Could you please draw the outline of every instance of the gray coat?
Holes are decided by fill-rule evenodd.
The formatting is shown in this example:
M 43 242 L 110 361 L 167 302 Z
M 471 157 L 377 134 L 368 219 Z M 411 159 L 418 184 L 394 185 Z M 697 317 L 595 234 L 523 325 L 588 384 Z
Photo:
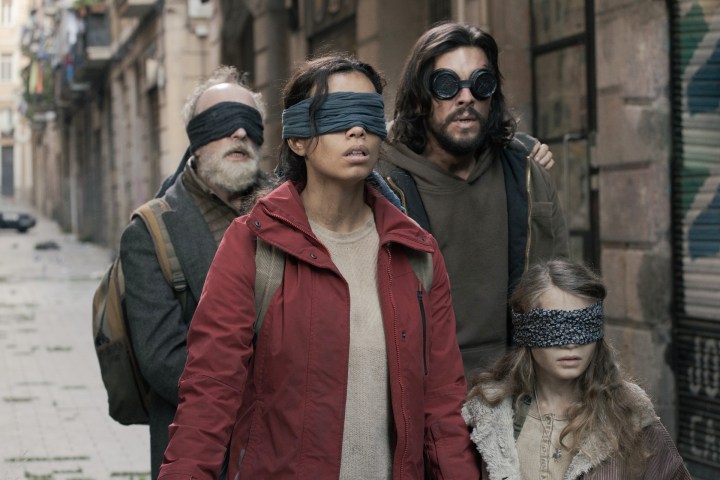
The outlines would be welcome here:
M 164 197 L 173 210 L 162 214 L 188 284 L 185 314 L 171 287 L 166 281 L 160 268 L 149 232 L 141 220 L 137 217 L 127 226 L 121 238 L 120 253 L 126 280 L 126 307 L 132 341 L 139 367 L 151 390 L 149 420 L 151 451 L 152 479 L 156 479 L 168 441 L 168 426 L 173 420 L 178 401 L 178 380 L 184 368 L 186 359 L 186 337 L 190 321 L 198 303 L 205 279 L 216 250 L 217 245 L 205 221 L 184 186 L 181 174 Z

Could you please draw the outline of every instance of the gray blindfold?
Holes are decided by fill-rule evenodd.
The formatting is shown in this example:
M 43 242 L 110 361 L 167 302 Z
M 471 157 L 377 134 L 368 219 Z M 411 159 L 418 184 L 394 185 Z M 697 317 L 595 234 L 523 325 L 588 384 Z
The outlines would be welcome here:
M 193 117 L 185 128 L 191 143 L 190 151 L 194 152 L 199 148 L 213 141 L 231 136 L 238 128 L 244 128 L 248 137 L 259 147 L 264 143 L 263 132 L 264 128 L 260 112 L 255 108 L 239 102 L 220 102 Z
M 512 313 L 513 329 L 513 341 L 515 345 L 541 348 L 574 344 L 581 345 L 595 342 L 603 337 L 603 310 L 602 301 L 587 307 L 575 310 L 548 310 L 540 308 L 533 309 L 525 313 Z
M 294 138 L 308 138 L 329 133 L 345 131 L 354 126 L 360 126 L 370 133 L 374 134 L 384 140 L 387 135 L 384 114 L 384 104 L 382 95 L 376 93 L 336 92 L 329 94 L 315 113 L 315 130 L 313 130 L 310 115 L 310 107 L 315 97 L 308 98 L 284 110 L 282 114 L 283 129 L 282 134 L 283 139 Z

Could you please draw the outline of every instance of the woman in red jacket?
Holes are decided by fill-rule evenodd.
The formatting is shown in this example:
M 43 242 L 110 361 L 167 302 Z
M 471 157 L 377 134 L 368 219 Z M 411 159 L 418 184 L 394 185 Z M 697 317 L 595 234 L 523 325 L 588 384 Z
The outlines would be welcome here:
M 307 62 L 290 79 L 284 92 L 283 143 L 280 155 L 283 183 L 228 229 L 212 264 L 188 337 L 188 360 L 180 382 L 180 401 L 161 472 L 160 479 L 216 479 L 228 450 L 228 479 L 425 479 L 478 479 L 478 466 L 460 410 L 466 391 L 446 270 L 436 241 L 365 182 L 375 165 L 386 133 L 382 97 L 383 80 L 371 66 L 347 57 L 331 56 Z M 285 253 L 284 280 L 272 298 L 256 341 L 252 340 L 255 315 L 255 252 L 257 237 Z M 433 274 L 431 289 L 426 291 L 410 263 L 410 256 L 431 258 Z

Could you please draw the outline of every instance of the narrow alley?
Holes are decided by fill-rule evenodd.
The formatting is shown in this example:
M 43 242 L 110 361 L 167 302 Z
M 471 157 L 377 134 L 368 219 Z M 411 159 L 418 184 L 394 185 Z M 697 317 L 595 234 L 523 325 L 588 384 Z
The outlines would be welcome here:
M 114 422 L 107 414 L 107 401 L 91 339 L 91 307 L 92 295 L 101 275 L 110 262 L 111 252 L 89 243 L 81 243 L 71 235 L 63 234 L 55 223 L 39 216 L 37 225 L 24 235 L 11 230 L 0 230 L 0 453 L 0 480 L 34 479 L 39 480 L 149 480 L 149 453 L 147 429 L 143 426 L 123 426 Z M 16 207 L 0 200 L 0 208 Z

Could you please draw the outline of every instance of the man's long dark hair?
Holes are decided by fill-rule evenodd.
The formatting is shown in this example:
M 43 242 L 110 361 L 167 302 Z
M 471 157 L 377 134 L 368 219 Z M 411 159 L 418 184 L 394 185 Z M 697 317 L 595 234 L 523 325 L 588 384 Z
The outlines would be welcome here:
M 516 130 L 516 121 L 509 112 L 502 89 L 502 77 L 498 64 L 498 47 L 493 37 L 475 26 L 455 23 L 442 23 L 431 28 L 417 40 L 405 64 L 396 97 L 394 119 L 390 134 L 390 143 L 403 143 L 417 153 L 422 153 L 427 143 L 426 120 L 432 113 L 432 97 L 429 88 L 431 75 L 435 67 L 436 57 L 461 47 L 477 47 L 484 51 L 490 63 L 491 70 L 497 77 L 497 88 L 492 97 L 489 117 L 485 126 L 486 142 L 492 147 L 500 148 L 510 142 Z
M 341 54 L 332 54 L 308 61 L 296 70 L 287 83 L 284 89 L 282 99 L 284 110 L 311 96 L 315 97 L 309 108 L 312 131 L 315 132 L 315 115 L 327 97 L 328 80 L 333 74 L 358 72 L 366 76 L 372 83 L 377 93 L 382 93 L 386 80 L 370 65 L 360 61 L 353 57 Z M 284 139 L 280 149 L 277 172 L 281 181 L 290 180 L 296 183 L 305 183 L 307 178 L 307 171 L 304 157 L 298 155 L 292 151 Z

